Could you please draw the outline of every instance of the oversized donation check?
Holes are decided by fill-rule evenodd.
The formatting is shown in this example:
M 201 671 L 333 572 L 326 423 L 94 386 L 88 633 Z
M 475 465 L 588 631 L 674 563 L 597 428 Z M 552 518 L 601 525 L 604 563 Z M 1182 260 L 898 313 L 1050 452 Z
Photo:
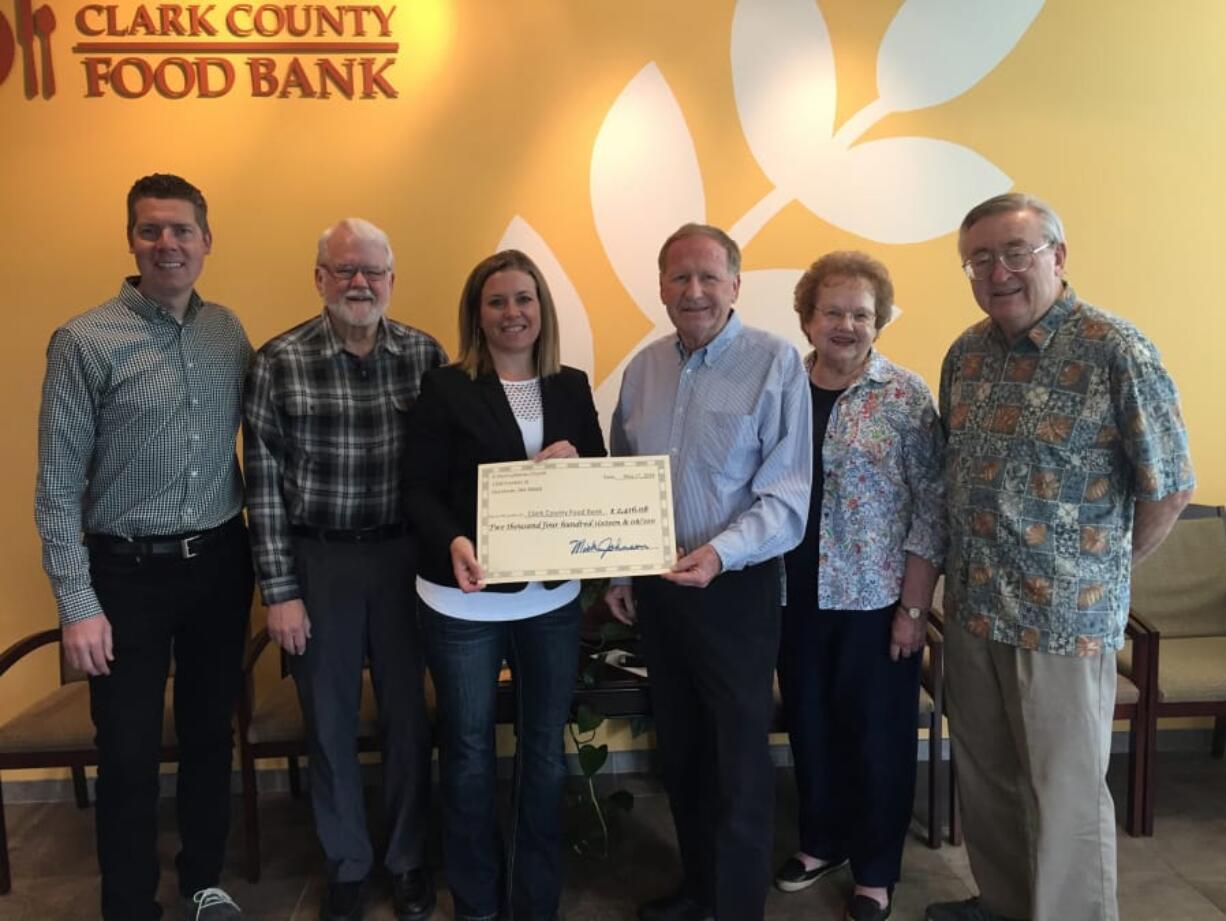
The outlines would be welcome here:
M 655 574 L 670 570 L 676 558 L 669 457 L 662 456 L 568 459 L 487 464 L 478 467 L 477 552 L 488 584 L 496 583 Z

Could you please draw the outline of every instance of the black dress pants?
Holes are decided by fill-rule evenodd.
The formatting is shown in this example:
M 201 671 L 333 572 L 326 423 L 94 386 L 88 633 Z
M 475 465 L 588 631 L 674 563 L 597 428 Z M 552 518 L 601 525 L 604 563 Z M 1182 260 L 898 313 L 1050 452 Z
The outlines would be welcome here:
M 114 656 L 110 675 L 90 678 L 91 708 L 100 760 L 96 790 L 96 838 L 102 881 L 102 917 L 108 921 L 144 921 L 162 916 L 156 898 L 159 875 L 157 850 L 160 747 L 162 743 L 164 694 L 173 650 L 175 664 L 174 713 L 180 756 L 177 784 L 177 812 L 182 847 L 176 859 L 180 892 L 184 895 L 218 884 L 229 827 L 232 728 L 253 586 L 249 544 L 242 518 L 235 518 L 223 535 L 189 559 L 91 554 L 91 581 L 113 631 Z
M 917 711 L 921 655 L 890 660 L 889 648 L 895 606 L 865 611 L 824 611 L 792 606 L 785 608 L 778 666 L 781 694 L 790 736 L 798 795 L 799 849 L 821 860 L 850 859 L 854 880 L 864 886 L 888 886 L 897 882 L 913 804 L 917 749 Z
M 722 573 L 705 589 L 679 587 L 653 576 L 634 580 L 663 775 L 675 824 L 684 877 L 682 890 L 722 921 L 758 921 L 763 917 L 773 842 L 774 770 L 769 751 L 773 675 L 780 631 L 778 562 L 771 561 L 740 571 Z

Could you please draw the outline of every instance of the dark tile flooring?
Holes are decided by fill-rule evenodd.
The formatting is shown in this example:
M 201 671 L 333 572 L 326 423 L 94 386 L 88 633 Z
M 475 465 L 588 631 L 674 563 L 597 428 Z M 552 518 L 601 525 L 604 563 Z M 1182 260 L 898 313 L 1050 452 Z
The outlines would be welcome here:
M 1226 764 L 1202 752 L 1161 753 L 1156 836 L 1146 839 L 1119 837 L 1120 901 L 1124 921 L 1226 919 Z M 12 893 L 0 898 L 0 921 L 68 921 L 97 918 L 98 886 L 93 851 L 93 814 L 69 803 L 9 804 L 7 813 L 14 884 Z M 669 889 L 676 877 L 672 830 L 665 799 L 653 778 L 631 775 L 608 779 L 636 794 L 634 810 L 623 820 L 613 854 L 604 862 L 572 856 L 563 910 L 566 921 L 631 921 L 639 902 Z M 313 834 L 308 803 L 282 794 L 269 794 L 261 799 L 264 862 L 261 882 L 252 886 L 241 878 L 242 818 L 236 799 L 230 860 L 223 883 L 244 908 L 248 921 L 315 919 L 322 889 L 320 856 Z M 963 848 L 928 849 L 916 834 L 906 845 L 903 880 L 896 894 L 894 919 L 919 919 L 928 901 L 966 897 L 974 888 Z M 839 919 L 851 882 L 845 871 L 801 893 L 787 895 L 771 890 L 766 914 L 773 919 Z M 163 872 L 161 893 L 168 920 L 178 918 L 172 860 L 176 845 L 172 801 L 163 803 L 163 832 L 160 843 Z M 795 796 L 789 771 L 780 771 L 777 855 L 782 860 L 794 846 L 791 816 Z M 378 880 L 368 891 L 365 919 L 393 920 L 386 883 Z M 451 900 L 441 877 L 437 919 L 452 919 Z M 1118 803 L 1123 798 L 1123 759 L 1117 758 L 1110 775 Z

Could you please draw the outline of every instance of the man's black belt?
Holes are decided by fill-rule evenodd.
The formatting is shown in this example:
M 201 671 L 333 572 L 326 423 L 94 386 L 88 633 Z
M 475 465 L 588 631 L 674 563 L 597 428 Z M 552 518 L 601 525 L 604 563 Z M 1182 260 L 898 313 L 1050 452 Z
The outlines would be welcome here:
M 221 525 L 207 530 L 174 535 L 141 537 L 132 539 L 104 534 L 85 534 L 85 543 L 92 554 L 131 557 L 135 556 L 166 557 L 182 559 L 190 559 L 200 555 L 225 537 L 229 531 L 242 523 L 242 515 L 237 515 Z
M 389 540 L 404 536 L 409 530 L 404 522 L 398 522 L 359 529 L 340 529 L 320 528 L 303 525 L 291 525 L 291 533 L 295 536 L 325 543 L 370 543 Z

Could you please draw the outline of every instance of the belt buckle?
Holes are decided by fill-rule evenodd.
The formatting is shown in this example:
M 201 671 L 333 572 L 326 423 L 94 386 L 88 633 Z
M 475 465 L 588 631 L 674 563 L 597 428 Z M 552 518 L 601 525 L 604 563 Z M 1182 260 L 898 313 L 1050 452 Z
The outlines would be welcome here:
M 197 539 L 200 535 L 194 535 L 190 537 L 181 539 L 179 541 L 182 559 L 189 559 L 196 558 L 199 554 L 193 551 L 191 544 L 192 541 Z

